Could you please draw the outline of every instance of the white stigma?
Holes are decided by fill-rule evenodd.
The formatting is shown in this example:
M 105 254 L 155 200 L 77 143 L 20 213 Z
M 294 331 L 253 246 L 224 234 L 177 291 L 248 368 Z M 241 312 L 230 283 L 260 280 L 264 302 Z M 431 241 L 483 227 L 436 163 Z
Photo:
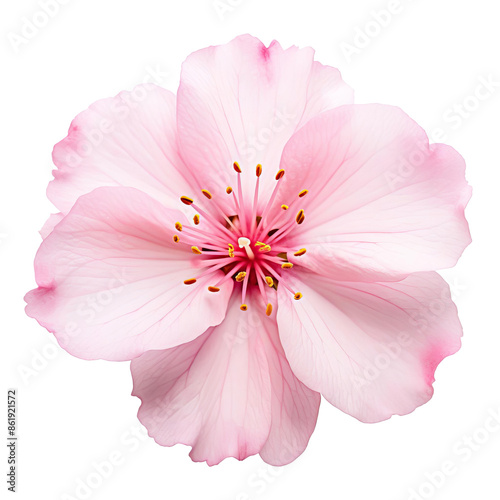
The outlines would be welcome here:
M 240 237 L 239 236 L 238 241 L 239 248 L 245 248 L 245 250 L 249 259 L 253 260 L 254 258 L 254 254 L 251 248 L 250 247 L 251 241 L 249 238 L 245 237 Z
M 249 247 L 250 243 L 251 243 L 250 239 L 249 239 L 245 237 L 240 237 L 238 240 L 239 249 L 240 248 Z

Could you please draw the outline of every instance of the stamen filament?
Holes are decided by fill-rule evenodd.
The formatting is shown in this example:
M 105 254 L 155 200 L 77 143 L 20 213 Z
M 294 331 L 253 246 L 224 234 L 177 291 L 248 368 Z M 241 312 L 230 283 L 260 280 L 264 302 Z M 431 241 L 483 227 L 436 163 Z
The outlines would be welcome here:
M 255 263 L 254 265 L 254 269 L 256 274 L 257 279 L 257 283 L 261 294 L 267 303 L 268 302 L 267 293 L 265 289 L 263 284 L 266 282 L 265 277 L 265 275 L 259 265 L 259 264 Z
M 211 246 L 219 249 L 227 247 L 227 242 L 219 236 L 212 233 L 207 232 L 198 228 L 189 227 L 183 226 L 183 240 L 187 236 L 195 239 L 191 243 L 198 243 L 201 235 L 205 236 L 211 240 Z M 202 244 L 204 248 L 208 248 L 206 244 Z
M 258 200 L 260 181 L 260 177 L 262 173 L 262 165 L 258 164 L 256 168 L 256 178 L 257 176 L 256 182 L 252 211 L 252 219 L 251 217 L 252 225 L 254 230 L 256 229 L 258 224 L 257 221 L 257 212 Z
M 279 281 L 279 286 L 284 286 L 290 293 L 295 294 L 295 292 L 289 287 L 284 278 L 274 271 L 274 269 L 270 266 L 263 262 L 261 262 L 263 268 L 264 268 Z
M 238 164 L 238 170 L 234 169 L 238 172 L 237 180 L 238 186 L 238 197 L 240 210 L 239 214 L 240 218 L 240 222 L 245 233 L 248 232 L 248 228 L 247 224 L 245 207 L 242 187 L 241 180 L 241 170 Z
M 206 212 L 199 207 L 192 203 L 192 207 L 197 211 L 204 217 L 205 217 L 210 224 L 217 232 L 221 233 L 226 236 L 228 236 L 232 239 L 234 238 L 234 234 L 231 233 L 227 228 L 222 225 L 210 214 Z
M 261 218 L 261 222 L 260 226 L 263 228 L 258 235 L 257 239 L 261 239 L 264 232 L 264 227 L 268 227 L 265 220 L 267 216 L 270 209 L 271 208 L 279 190 L 280 182 L 283 177 L 285 172 L 284 170 L 280 170 L 276 176 L 277 183 L 265 208 L 262 214 Z
M 246 275 L 244 281 L 243 280 L 242 293 L 242 299 L 241 301 L 243 305 L 245 302 L 246 294 L 250 276 L 251 263 L 248 263 L 245 271 Z
M 241 262 L 237 265 L 228 273 L 217 282 L 215 286 L 218 287 L 228 280 L 232 278 L 235 272 L 239 271 L 245 264 L 244 262 Z
M 204 211 L 199 207 L 193 203 L 191 206 L 207 219 L 216 230 L 226 233 L 229 237 L 233 238 L 235 236 L 227 228 L 223 226 L 218 222 L 216 220 L 213 216 Z M 224 218 L 235 231 L 237 231 L 236 227 L 233 224 L 220 208 L 216 202 L 214 205 L 217 210 Z

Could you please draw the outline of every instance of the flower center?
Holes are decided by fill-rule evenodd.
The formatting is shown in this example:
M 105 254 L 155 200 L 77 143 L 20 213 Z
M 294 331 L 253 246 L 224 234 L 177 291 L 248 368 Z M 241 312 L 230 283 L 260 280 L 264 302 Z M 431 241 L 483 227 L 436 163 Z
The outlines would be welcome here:
M 286 242 L 286 236 L 305 220 L 304 210 L 300 209 L 293 215 L 301 199 L 307 194 L 307 190 L 302 190 L 290 205 L 282 205 L 279 214 L 272 216 L 272 211 L 285 171 L 280 169 L 276 175 L 276 185 L 264 209 L 258 209 L 259 191 L 259 182 L 263 167 L 259 164 L 256 168 L 256 182 L 253 200 L 246 200 L 243 195 L 240 166 L 236 161 L 233 166 L 237 176 L 237 192 L 230 187 L 226 187 L 226 195 L 231 196 L 230 210 L 222 208 L 215 197 L 205 188 L 200 191 L 213 206 L 219 217 L 204 209 L 191 198 L 184 196 L 180 198 L 183 203 L 190 206 L 197 212 L 193 218 L 193 224 L 187 227 L 178 222 L 174 224 L 177 231 L 173 238 L 176 243 L 182 242 L 191 246 L 191 251 L 200 257 L 197 263 L 200 270 L 198 276 L 184 280 L 184 285 L 193 285 L 203 276 L 214 275 L 214 283 L 207 289 L 213 293 L 219 292 L 221 284 L 230 279 L 235 280 L 235 286 L 241 286 L 241 310 L 245 312 L 248 308 L 245 300 L 249 286 L 257 286 L 266 306 L 266 313 L 269 317 L 273 311 L 268 296 L 269 289 L 284 286 L 298 301 L 303 295 L 293 290 L 288 274 L 293 266 L 288 260 L 288 255 L 292 254 L 297 257 L 304 255 L 307 249 L 290 249 Z M 208 230 L 203 230 L 198 227 L 202 216 L 206 222 Z M 220 278 L 217 271 L 222 271 L 225 275 Z M 219 279 L 215 281 L 217 275 Z

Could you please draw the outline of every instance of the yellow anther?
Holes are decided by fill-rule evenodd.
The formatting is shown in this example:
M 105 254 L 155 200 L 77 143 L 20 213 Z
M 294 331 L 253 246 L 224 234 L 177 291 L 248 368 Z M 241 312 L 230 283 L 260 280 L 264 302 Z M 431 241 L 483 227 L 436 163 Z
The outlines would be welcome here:
M 238 173 L 241 173 L 242 171 L 240 166 L 238 162 L 234 162 L 233 165 L 234 170 Z
M 228 195 L 232 193 L 233 190 L 232 187 L 228 186 L 226 189 L 226 192 Z
M 266 279 L 265 280 L 269 287 L 273 287 L 274 285 L 274 283 L 273 278 L 272 278 L 268 276 L 264 278 Z
M 220 291 L 220 288 L 212 286 L 209 286 L 208 289 L 210 292 L 214 292 L 215 293 Z
M 257 247 L 265 246 L 266 244 L 262 242 L 258 241 L 255 244 L 256 248 Z
M 263 246 L 259 248 L 259 252 L 266 253 L 271 251 L 271 247 L 270 245 L 267 245 Z
M 283 204 L 282 206 L 281 204 L 281 208 L 284 210 L 288 210 L 289 206 L 288 208 L 288 205 Z
M 299 257 L 297 256 L 301 256 L 305 254 L 307 249 L 303 248 L 301 249 L 293 254 L 293 255 Z
M 175 228 L 179 231 L 182 231 L 183 227 L 181 223 L 180 222 L 176 222 L 175 224 Z
M 284 175 L 285 174 L 285 170 L 281 169 L 277 172 L 275 179 L 276 177 L 276 181 L 277 180 L 281 179 Z
M 301 198 L 305 196 L 306 194 L 307 196 L 308 191 L 309 190 L 305 189 L 301 191 L 298 196 Z
M 269 316 L 272 314 L 272 310 L 273 310 L 272 304 L 268 303 L 266 309 L 266 315 Z
M 196 246 L 192 246 L 191 249 L 194 254 L 201 255 L 202 253 L 202 251 Z
M 228 244 L 228 253 L 229 257 L 233 258 L 234 256 L 234 246 L 232 244 Z
M 240 307 L 240 310 L 245 311 L 247 311 L 248 307 L 246 304 L 242 304 Z
M 299 224 L 302 222 L 298 222 L 304 217 L 305 217 L 304 212 L 305 211 L 301 209 L 297 214 L 296 216 L 296 220 L 297 224 Z
M 242 282 L 245 278 L 247 273 L 245 272 L 239 272 L 236 276 L 235 278 L 237 282 Z
M 293 264 L 288 262 L 287 263 L 283 263 L 281 267 L 283 268 L 281 269 L 291 269 L 293 266 Z
M 302 298 L 302 294 L 300 292 L 296 292 L 298 293 L 295 293 L 294 298 L 296 300 L 300 300 Z
M 234 250 L 234 246 L 232 244 L 228 244 L 228 246 L 229 250 L 235 251 Z
M 194 203 L 194 200 L 188 197 L 184 196 L 183 195 L 180 199 L 183 203 L 187 205 L 192 205 L 190 204 Z
M 256 176 L 259 177 L 261 176 L 262 172 L 262 165 L 260 164 L 259 163 L 256 167 Z
M 198 225 L 200 222 L 200 217 L 197 213 L 193 218 L 193 221 L 195 225 Z
M 211 199 L 212 199 L 212 195 L 208 190 L 204 189 L 201 189 L 202 193 L 206 198 Z
M 178 235 L 174 235 L 173 237 L 173 241 L 176 243 L 177 243 L 181 240 L 180 239 Z
M 190 285 L 196 283 L 197 280 L 193 278 L 194 279 L 189 279 L 184 281 L 185 286 L 186 285 Z

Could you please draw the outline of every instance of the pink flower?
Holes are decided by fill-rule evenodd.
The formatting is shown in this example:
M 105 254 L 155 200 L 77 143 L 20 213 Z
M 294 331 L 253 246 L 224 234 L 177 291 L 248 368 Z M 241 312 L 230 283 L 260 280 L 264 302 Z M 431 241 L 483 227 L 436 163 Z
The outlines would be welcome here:
M 227 457 L 242 459 L 258 452 L 267 463 L 277 465 L 289 463 L 303 452 L 316 423 L 321 394 L 334 406 L 362 421 L 373 422 L 408 413 L 432 398 L 435 369 L 442 359 L 459 349 L 462 330 L 448 287 L 435 270 L 453 266 L 470 240 L 464 209 L 471 193 L 464 176 L 464 161 L 454 149 L 441 144 L 429 145 L 425 132 L 400 109 L 376 104 L 354 106 L 352 92 L 335 69 L 314 62 L 312 49 L 282 48 L 275 41 L 267 48 L 250 36 L 239 37 L 227 45 L 197 51 L 184 62 L 178 95 L 150 84 L 95 103 L 72 122 L 68 136 L 54 148 L 55 175 L 47 194 L 61 213 L 51 217 L 41 232 L 45 238 L 34 261 L 38 288 L 26 294 L 27 313 L 55 335 L 63 349 L 83 359 L 132 360 L 133 394 L 143 400 L 138 417 L 158 443 L 167 446 L 182 443 L 192 446 L 191 459 L 215 464 Z

